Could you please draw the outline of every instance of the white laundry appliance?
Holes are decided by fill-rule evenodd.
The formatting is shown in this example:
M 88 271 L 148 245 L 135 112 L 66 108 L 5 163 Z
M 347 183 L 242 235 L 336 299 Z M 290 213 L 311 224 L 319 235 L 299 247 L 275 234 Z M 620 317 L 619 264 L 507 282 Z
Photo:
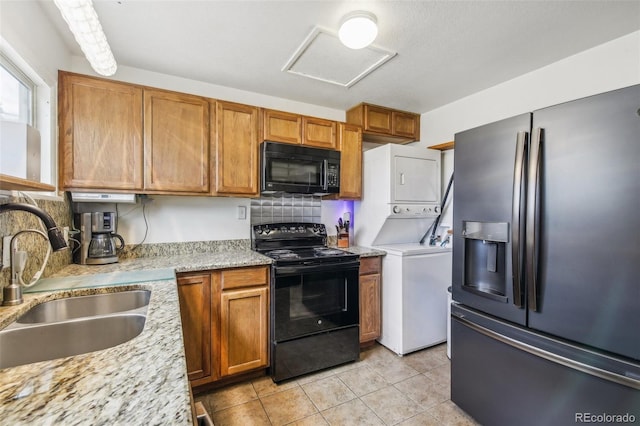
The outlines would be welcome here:
M 451 284 L 452 257 L 450 248 L 420 244 L 420 240 L 429 230 L 439 213 L 441 198 L 441 152 L 433 150 L 410 146 L 388 144 L 363 152 L 363 199 L 354 204 L 355 241 L 357 245 L 378 248 L 387 252 L 383 258 L 382 273 L 382 333 L 378 341 L 396 353 L 402 355 L 446 341 L 447 321 L 447 289 Z

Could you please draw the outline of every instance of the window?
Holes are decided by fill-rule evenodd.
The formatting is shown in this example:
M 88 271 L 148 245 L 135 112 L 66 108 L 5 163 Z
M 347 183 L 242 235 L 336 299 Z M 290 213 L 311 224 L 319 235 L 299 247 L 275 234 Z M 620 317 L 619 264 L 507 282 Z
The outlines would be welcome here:
M 20 129 L 16 124 L 21 123 L 34 128 L 39 132 L 40 144 L 40 178 L 31 180 L 38 180 L 43 183 L 55 185 L 56 168 L 55 133 L 56 128 L 55 123 L 56 112 L 55 107 L 55 81 L 48 83 L 8 43 L 0 43 L 0 123 L 10 124 L 7 128 Z M 17 162 L 9 167 L 5 161 L 1 168 L 8 176 L 23 177 L 22 164 Z M 7 153 L 16 148 L 15 144 L 8 146 L 7 141 L 1 140 L 0 146 Z M 11 160 L 15 155 L 4 155 L 0 154 L 0 160 Z M 7 146 L 12 149 L 6 151 Z M 4 41 L 0 36 L 0 42 Z
M 34 104 L 35 96 L 35 84 L 16 67 L 16 66 L 3 56 L 0 56 L 0 119 L 4 120 L 24 123 L 35 126 L 34 120 L 35 112 Z

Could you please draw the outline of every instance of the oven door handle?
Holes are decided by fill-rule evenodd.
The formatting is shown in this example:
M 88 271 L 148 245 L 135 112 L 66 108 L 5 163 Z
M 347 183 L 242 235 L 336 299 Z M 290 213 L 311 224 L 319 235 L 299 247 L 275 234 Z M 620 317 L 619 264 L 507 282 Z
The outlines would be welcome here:
M 359 265 L 359 261 L 352 262 L 348 262 L 335 264 L 329 263 L 308 264 L 287 266 L 274 266 L 274 272 L 276 276 L 291 275 L 297 275 L 316 272 L 341 272 L 351 270 L 358 271 Z

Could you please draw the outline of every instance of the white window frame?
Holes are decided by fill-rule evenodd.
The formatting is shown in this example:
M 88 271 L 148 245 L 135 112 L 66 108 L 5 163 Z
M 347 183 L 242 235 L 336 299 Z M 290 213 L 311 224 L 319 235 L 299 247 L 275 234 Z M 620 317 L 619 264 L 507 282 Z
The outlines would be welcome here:
M 41 182 L 52 185 L 57 189 L 52 192 L 31 192 L 30 194 L 35 198 L 60 200 L 64 198 L 58 194 L 57 168 L 57 82 L 50 87 L 46 82 L 34 69 L 34 68 L 23 59 L 4 38 L 0 37 L 0 55 L 3 61 L 3 67 L 7 60 L 18 73 L 33 84 L 32 95 L 32 125 L 39 130 L 41 138 Z
M 38 128 L 36 118 L 37 114 L 37 104 L 35 100 L 37 99 L 37 86 L 21 69 L 8 58 L 4 54 L 0 53 L 0 65 L 19 82 L 25 86 L 29 91 L 27 119 L 26 123 L 34 127 Z

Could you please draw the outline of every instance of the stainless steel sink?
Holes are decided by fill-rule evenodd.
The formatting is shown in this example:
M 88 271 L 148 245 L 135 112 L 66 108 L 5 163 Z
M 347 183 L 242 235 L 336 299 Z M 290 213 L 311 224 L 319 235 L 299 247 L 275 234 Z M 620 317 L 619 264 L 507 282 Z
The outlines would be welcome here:
M 113 347 L 128 341 L 139 335 L 143 331 L 146 316 L 141 314 L 117 314 L 111 315 L 85 318 L 68 321 L 5 329 L 0 331 L 0 369 L 87 353 Z
M 0 331 L 0 369 L 87 353 L 113 347 L 131 340 L 143 331 L 151 292 L 147 290 L 133 290 L 113 293 L 71 297 L 44 302 L 33 307 L 6 328 Z
M 121 292 L 72 297 L 48 301 L 35 306 L 17 319 L 16 324 L 29 324 L 58 322 L 76 318 L 96 316 L 128 311 L 144 307 L 149 304 L 150 296 L 150 290 L 133 290 Z

